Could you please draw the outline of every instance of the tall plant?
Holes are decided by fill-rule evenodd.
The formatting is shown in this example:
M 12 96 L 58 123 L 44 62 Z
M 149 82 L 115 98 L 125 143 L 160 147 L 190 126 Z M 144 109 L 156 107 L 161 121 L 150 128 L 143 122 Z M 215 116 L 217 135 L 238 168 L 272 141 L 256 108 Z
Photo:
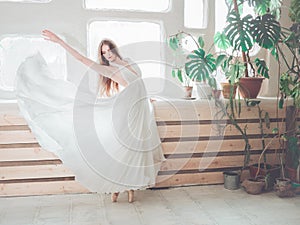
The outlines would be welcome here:
M 218 48 L 225 50 L 232 48 L 233 52 L 239 51 L 244 65 L 244 76 L 248 78 L 250 70 L 254 77 L 260 75 L 266 78 L 269 78 L 269 68 L 264 60 L 256 58 L 253 62 L 249 54 L 255 44 L 259 45 L 260 47 L 271 51 L 273 55 L 276 55 L 275 47 L 279 40 L 280 39 L 281 27 L 278 21 L 277 22 L 280 6 L 281 8 L 281 0 L 226 0 L 228 10 L 227 21 L 228 25 L 224 28 L 223 32 L 215 33 L 214 41 Z M 244 4 L 247 4 L 254 9 L 254 10 L 257 15 L 256 18 L 249 14 L 242 16 L 243 8 Z

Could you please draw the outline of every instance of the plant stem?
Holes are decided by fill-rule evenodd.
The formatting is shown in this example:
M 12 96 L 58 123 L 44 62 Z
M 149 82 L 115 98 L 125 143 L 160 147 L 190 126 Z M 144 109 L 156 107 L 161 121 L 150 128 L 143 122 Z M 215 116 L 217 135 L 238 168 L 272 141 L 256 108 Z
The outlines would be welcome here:
M 249 77 L 248 70 L 248 66 L 246 54 L 242 49 L 242 58 L 244 63 L 245 69 L 244 74 L 245 72 L 245 77 Z M 233 0 L 234 7 L 234 11 L 235 10 L 238 15 L 239 13 L 238 6 L 237 1 L 238 0 Z M 242 27 L 239 28 L 242 29 Z

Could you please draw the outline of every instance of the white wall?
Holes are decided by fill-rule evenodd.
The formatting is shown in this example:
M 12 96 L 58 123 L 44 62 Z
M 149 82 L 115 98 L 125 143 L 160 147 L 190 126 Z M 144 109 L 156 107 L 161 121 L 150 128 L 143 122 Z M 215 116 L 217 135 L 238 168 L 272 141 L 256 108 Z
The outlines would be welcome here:
M 199 29 L 196 30 L 184 28 L 183 21 L 183 0 L 173 0 L 171 10 L 166 13 L 145 13 L 141 12 L 101 11 L 87 10 L 83 8 L 83 0 L 53 0 L 49 3 L 41 4 L 28 3 L 24 4 L 20 3 L 0 2 L 0 36 L 15 34 L 40 34 L 43 29 L 50 29 L 66 37 L 67 42 L 86 55 L 88 49 L 87 42 L 87 26 L 89 21 L 97 19 L 116 19 L 121 18 L 135 21 L 140 20 L 157 21 L 161 21 L 164 26 L 166 36 L 173 34 L 180 30 L 184 30 L 197 36 L 204 33 L 204 38 L 208 47 L 213 43 L 214 26 L 214 14 L 215 0 L 208 0 L 209 11 L 208 16 L 208 28 L 203 30 Z M 68 74 L 77 74 L 78 77 L 71 77 L 75 83 L 80 79 L 78 71 L 86 72 L 84 67 L 79 68 L 69 56 L 67 60 L 68 66 Z M 277 86 L 277 77 L 273 76 L 268 82 L 271 86 L 265 88 L 264 95 L 273 96 L 277 94 L 276 88 Z M 166 77 L 172 79 L 170 74 L 167 70 Z M 274 65 L 271 72 L 276 73 L 276 69 Z M 284 0 L 285 3 L 291 0 Z M 282 17 L 287 19 L 287 16 Z

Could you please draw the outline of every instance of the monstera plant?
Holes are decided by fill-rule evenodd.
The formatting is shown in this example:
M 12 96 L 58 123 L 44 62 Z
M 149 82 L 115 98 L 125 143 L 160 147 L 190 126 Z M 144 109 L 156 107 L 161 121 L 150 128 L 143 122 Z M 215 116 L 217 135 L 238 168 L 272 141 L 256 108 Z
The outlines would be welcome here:
M 179 63 L 175 64 L 172 69 L 172 73 L 173 77 L 177 77 L 182 84 L 186 80 L 191 81 L 209 86 L 213 89 L 217 89 L 217 83 L 215 77 L 217 68 L 223 63 L 227 56 L 224 54 L 214 54 L 209 51 L 205 50 L 205 43 L 203 38 L 200 35 L 197 40 L 190 34 L 183 31 L 181 31 L 169 37 L 169 45 L 174 52 L 175 57 L 179 57 L 184 58 L 184 62 Z M 187 51 L 183 49 L 182 44 L 187 37 L 192 41 L 195 47 L 192 51 Z M 202 89 L 209 90 L 207 87 L 201 86 Z M 210 50 L 213 48 L 209 48 Z M 207 95 L 210 93 L 206 93 Z
M 228 8 L 227 21 L 227 25 L 222 32 L 215 33 L 214 41 L 217 47 L 224 50 L 228 53 L 233 56 L 231 61 L 227 63 L 227 71 L 234 65 L 242 65 L 244 72 L 242 76 L 238 79 L 239 83 L 239 89 L 243 97 L 248 98 L 256 98 L 260 90 L 262 80 L 265 78 L 269 78 L 269 69 L 264 59 L 250 57 L 250 53 L 256 45 L 271 52 L 276 58 L 277 56 L 276 48 L 281 36 L 281 26 L 278 21 L 281 4 L 281 0 L 226 0 Z M 250 15 L 252 14 L 243 15 L 243 9 L 247 4 L 252 8 L 256 16 Z M 254 82 L 254 85 L 248 86 L 248 82 Z

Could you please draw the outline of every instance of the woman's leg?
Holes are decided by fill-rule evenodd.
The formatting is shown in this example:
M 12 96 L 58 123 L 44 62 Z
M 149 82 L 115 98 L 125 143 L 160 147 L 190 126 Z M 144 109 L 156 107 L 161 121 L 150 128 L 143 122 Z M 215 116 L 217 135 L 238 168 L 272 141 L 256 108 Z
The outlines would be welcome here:
M 112 202 L 117 202 L 117 199 L 119 195 L 119 192 L 114 192 L 116 193 L 112 193 L 111 198 Z
M 129 190 L 128 193 L 128 202 L 131 203 L 134 201 L 134 191 L 133 190 Z

